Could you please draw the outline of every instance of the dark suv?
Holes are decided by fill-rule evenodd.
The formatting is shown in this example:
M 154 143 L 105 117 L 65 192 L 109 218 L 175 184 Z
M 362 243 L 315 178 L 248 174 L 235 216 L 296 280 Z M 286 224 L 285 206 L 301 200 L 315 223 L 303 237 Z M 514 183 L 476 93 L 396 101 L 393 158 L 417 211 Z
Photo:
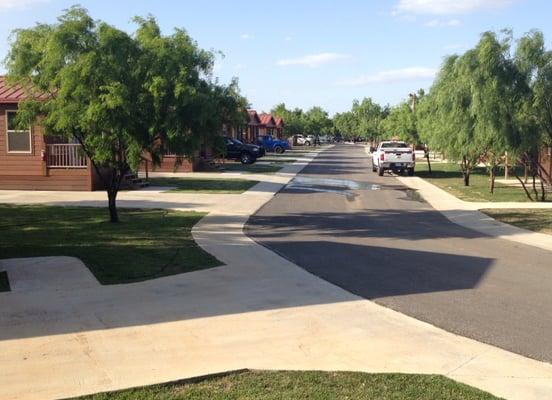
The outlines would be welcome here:
M 262 147 L 255 145 L 249 144 L 245 144 L 240 141 L 239 140 L 227 137 L 224 137 L 225 142 L 226 146 L 226 158 L 234 160 L 239 161 L 243 164 L 251 164 L 255 162 L 259 158 L 265 155 L 265 151 Z

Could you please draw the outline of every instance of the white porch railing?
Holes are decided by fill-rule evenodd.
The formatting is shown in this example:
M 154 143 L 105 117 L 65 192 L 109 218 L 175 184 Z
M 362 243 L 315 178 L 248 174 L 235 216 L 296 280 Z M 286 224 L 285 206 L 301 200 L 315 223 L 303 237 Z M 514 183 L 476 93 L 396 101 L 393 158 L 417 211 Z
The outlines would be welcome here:
M 87 158 L 81 150 L 80 144 L 46 144 L 46 160 L 48 168 L 87 168 Z

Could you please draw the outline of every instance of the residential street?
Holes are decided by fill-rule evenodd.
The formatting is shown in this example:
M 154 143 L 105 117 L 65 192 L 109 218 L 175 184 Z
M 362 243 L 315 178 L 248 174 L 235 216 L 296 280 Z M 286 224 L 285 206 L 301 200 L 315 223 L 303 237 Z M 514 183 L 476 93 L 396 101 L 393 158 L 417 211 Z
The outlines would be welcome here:
M 552 289 L 551 252 L 504 240 L 491 238 L 452 223 L 441 214 L 411 195 L 398 180 L 388 175 L 381 178 L 371 171 L 371 164 L 363 146 L 340 145 L 325 152 L 309 165 L 283 190 L 250 219 L 246 229 L 249 236 L 312 273 L 351 292 L 408 315 L 461 335 L 469 337 L 543 361 L 552 361 Z

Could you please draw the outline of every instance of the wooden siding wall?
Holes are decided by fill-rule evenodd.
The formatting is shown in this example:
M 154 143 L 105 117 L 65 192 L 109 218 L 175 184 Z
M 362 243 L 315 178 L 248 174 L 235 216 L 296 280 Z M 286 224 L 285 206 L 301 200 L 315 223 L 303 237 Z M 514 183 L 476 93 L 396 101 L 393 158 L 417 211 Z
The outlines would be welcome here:
M 74 168 L 60 169 L 52 169 L 46 168 L 46 162 L 42 160 L 42 152 L 45 148 L 45 144 L 42 126 L 36 125 L 31 128 L 31 153 L 8 153 L 7 144 L 7 131 L 6 110 L 16 110 L 18 105 L 0 104 L 0 190 L 62 190 L 89 191 L 94 189 L 90 167 L 80 169 Z
M 183 158 L 181 163 L 179 164 L 176 163 L 176 156 L 164 156 L 161 162 L 158 166 L 153 166 L 149 160 L 148 163 L 148 172 L 192 172 L 197 169 L 197 162 L 192 163 L 187 158 Z M 140 172 L 145 172 L 146 169 L 145 162 L 142 162 L 140 166 Z
M 37 177 L 44 176 L 46 172 L 46 166 L 42 159 L 42 152 L 45 148 L 43 138 L 42 128 L 38 126 L 31 127 L 31 154 L 17 153 L 8 153 L 7 142 L 7 130 L 6 111 L 10 111 L 18 109 L 16 105 L 0 105 L 0 175 L 19 176 L 33 176 Z

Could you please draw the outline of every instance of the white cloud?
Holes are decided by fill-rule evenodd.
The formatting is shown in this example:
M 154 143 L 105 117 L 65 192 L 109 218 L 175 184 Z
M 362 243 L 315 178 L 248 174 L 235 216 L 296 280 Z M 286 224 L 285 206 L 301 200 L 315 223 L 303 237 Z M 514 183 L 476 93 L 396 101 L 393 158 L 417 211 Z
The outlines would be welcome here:
M 23 9 L 33 5 L 38 4 L 48 3 L 50 0 L 0 0 L 0 10 L 15 9 Z
M 434 27 L 432 28 L 439 27 L 455 27 L 461 25 L 461 24 L 460 20 L 456 19 L 443 20 L 438 18 L 429 21 L 424 25 L 427 27 Z
M 372 84 L 393 83 L 404 81 L 426 79 L 433 79 L 438 71 L 434 68 L 422 67 L 409 67 L 409 68 L 381 71 L 371 74 L 362 75 L 353 79 L 337 82 L 338 85 L 347 86 L 364 86 Z
M 252 38 L 252 36 L 251 35 L 247 33 L 244 33 L 240 35 L 240 38 L 243 40 L 248 40 Z
M 326 53 L 311 54 L 296 58 L 278 60 L 277 65 L 282 66 L 299 65 L 303 66 L 307 66 L 313 68 L 317 67 L 323 64 L 345 59 L 350 57 L 344 54 L 336 53 L 324 52 Z
M 291 41 L 292 39 L 292 37 L 291 36 L 287 36 L 283 39 L 286 41 Z
M 486 9 L 497 9 L 507 7 L 517 0 L 399 0 L 395 8 L 394 13 L 430 14 L 437 15 L 451 15 L 466 14 Z

